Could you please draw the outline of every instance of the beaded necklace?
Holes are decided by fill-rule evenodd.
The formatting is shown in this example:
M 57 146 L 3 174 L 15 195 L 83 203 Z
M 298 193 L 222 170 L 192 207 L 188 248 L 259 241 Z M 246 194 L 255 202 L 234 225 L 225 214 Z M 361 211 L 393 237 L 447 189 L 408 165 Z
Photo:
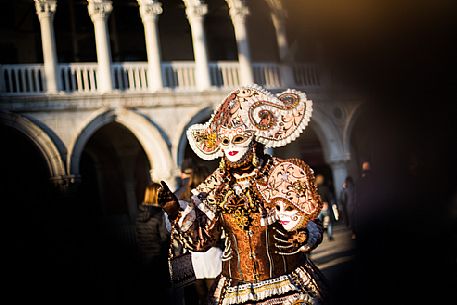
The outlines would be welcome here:
M 261 212 L 263 216 L 265 212 L 263 198 L 256 193 L 256 181 L 263 178 L 261 174 L 265 174 L 264 167 L 268 165 L 270 160 L 269 156 L 263 160 L 263 166 L 259 166 L 255 167 L 251 164 L 245 168 L 240 172 L 225 171 L 226 176 L 224 180 L 225 187 L 220 192 L 217 199 L 218 207 L 221 211 L 223 213 L 231 214 L 234 218 L 236 224 L 244 230 L 249 230 L 253 220 L 252 214 Z

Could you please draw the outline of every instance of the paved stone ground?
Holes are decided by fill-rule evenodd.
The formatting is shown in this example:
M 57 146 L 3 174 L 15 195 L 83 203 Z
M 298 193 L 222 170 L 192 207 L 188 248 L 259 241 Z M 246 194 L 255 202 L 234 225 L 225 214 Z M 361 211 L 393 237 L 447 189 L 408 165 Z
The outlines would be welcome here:
M 360 230 L 360 237 L 354 240 L 351 237 L 352 233 L 340 222 L 334 227 L 334 240 L 329 241 L 326 234 L 321 244 L 310 254 L 310 258 L 321 270 L 328 282 L 330 289 L 331 301 L 328 305 L 392 305 L 455 304 L 455 291 L 457 291 L 457 267 L 453 240 L 450 241 L 450 232 L 446 231 L 441 234 L 418 236 L 414 227 L 409 231 L 395 223 L 395 218 L 391 217 L 388 222 L 371 223 Z M 428 248 L 426 246 L 429 240 L 433 240 L 433 246 Z
M 325 232 L 323 241 L 310 255 L 310 259 L 317 265 L 324 275 L 328 282 L 332 298 L 331 304 L 351 304 L 352 295 L 356 287 L 355 264 L 356 244 L 352 237 L 352 232 L 343 224 L 338 223 L 334 228 L 334 239 L 330 242 Z
M 345 227 L 344 224 L 337 224 L 334 228 L 334 240 L 330 241 L 325 232 L 323 241 L 310 255 L 311 260 L 315 263 L 328 279 L 331 280 L 334 276 L 336 272 L 343 271 L 344 266 L 348 265 L 353 261 L 355 253 L 355 243 L 352 238 L 350 230 Z

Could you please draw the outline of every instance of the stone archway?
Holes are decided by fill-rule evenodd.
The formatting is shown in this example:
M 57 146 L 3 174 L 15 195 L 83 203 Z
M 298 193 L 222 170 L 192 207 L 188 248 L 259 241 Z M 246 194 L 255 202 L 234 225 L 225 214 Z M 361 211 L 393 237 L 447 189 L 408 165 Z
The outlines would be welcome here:
M 106 124 L 112 122 L 116 122 L 122 124 L 134 134 L 140 143 L 145 152 L 151 167 L 151 178 L 154 180 L 164 180 L 172 185 L 174 184 L 172 172 L 174 168 L 172 160 L 166 143 L 161 134 L 147 118 L 136 112 L 123 108 L 109 109 L 111 108 L 104 108 L 92 114 L 90 118 L 84 122 L 80 131 L 72 144 L 69 148 L 70 153 L 67 166 L 70 173 L 77 175 L 79 174 L 79 163 L 83 149 L 88 140 L 95 131 Z
M 349 153 L 345 150 L 343 142 L 343 137 L 341 132 L 333 122 L 327 113 L 317 105 L 313 105 L 313 114 L 311 120 L 313 122 L 313 126 L 323 146 L 325 160 L 329 163 L 333 161 L 341 160 L 345 160 L 349 159 Z
M 310 123 L 305 130 L 303 134 L 288 146 L 274 150 L 275 155 L 278 151 L 282 156 L 293 157 L 287 150 L 290 148 L 295 150 L 296 157 L 305 157 L 306 154 L 299 152 L 302 143 L 308 149 L 316 149 L 322 152 L 316 152 L 312 157 L 320 160 L 315 164 L 315 169 L 321 172 L 327 177 L 327 181 L 332 182 L 336 195 L 338 195 L 338 192 L 348 172 L 347 164 L 350 159 L 350 152 L 344 149 L 342 132 L 340 130 L 326 111 L 326 108 L 315 103 L 313 105 L 313 112 Z M 308 163 L 311 160 L 303 160 Z M 321 156 L 315 154 L 322 154 Z
M 0 120 L 2 124 L 11 127 L 25 135 L 37 146 L 46 161 L 50 174 L 50 179 L 57 179 L 64 178 L 66 174 L 63 158 L 57 147 L 51 137 L 36 124 L 22 115 L 2 111 L 0 114 Z
M 320 107 L 316 105 L 314 108 L 312 119 L 314 129 L 318 136 L 323 147 L 326 162 L 331 167 L 333 183 L 335 190 L 335 195 L 339 197 L 339 191 L 348 173 L 348 165 L 351 158 L 350 150 L 346 150 L 344 144 L 343 133 L 335 124 L 329 115 Z
M 356 124 L 364 108 L 362 104 L 357 104 L 352 108 L 350 113 L 348 113 L 346 121 L 347 121 L 347 123 L 343 131 L 343 144 L 345 151 L 351 152 L 352 150 L 351 145 L 354 127 Z
M 66 248 L 67 242 L 72 239 L 70 226 L 71 220 L 67 198 L 53 184 L 57 178 L 63 178 L 65 174 L 63 161 L 51 138 L 37 124 L 19 114 L 0 112 L 0 138 L 2 142 L 2 148 L 0 152 L 0 191 L 2 199 L 3 250 L 4 258 L 8 263 L 8 267 L 2 270 L 4 276 L 14 279 L 20 274 L 25 275 L 35 283 L 28 291 L 36 298 L 44 297 L 43 292 L 51 285 L 60 290 L 64 288 L 51 279 L 59 278 L 67 283 L 71 280 L 61 275 L 62 266 L 59 262 L 72 260 L 63 254 L 75 249 Z M 44 273 L 52 277 L 44 284 L 40 276 Z M 50 253 L 63 253 L 62 260 L 56 260 L 56 256 Z M 22 287 L 11 291 L 17 296 Z M 65 243 L 61 242 L 64 235 Z M 26 301 L 23 297 L 18 296 L 22 300 Z

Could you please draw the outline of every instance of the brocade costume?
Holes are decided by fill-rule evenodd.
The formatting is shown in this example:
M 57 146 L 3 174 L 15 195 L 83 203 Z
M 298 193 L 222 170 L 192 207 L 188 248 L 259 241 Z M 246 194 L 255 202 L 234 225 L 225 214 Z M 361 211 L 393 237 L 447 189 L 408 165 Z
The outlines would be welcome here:
M 220 166 L 203 183 L 193 190 L 191 201 L 184 211 L 179 211 L 177 202 L 167 202 L 164 207 L 173 223 L 175 237 L 180 239 L 185 247 L 193 251 L 206 251 L 221 238 L 225 238 L 225 248 L 222 258 L 222 271 L 210 293 L 209 304 L 324 304 L 325 296 L 324 280 L 320 272 L 307 256 L 322 240 L 322 226 L 316 218 L 322 206 L 314 181 L 313 171 L 306 163 L 297 159 L 282 160 L 263 154 L 264 146 L 285 145 L 294 139 L 304 128 L 309 120 L 311 104 L 299 91 L 288 91 L 277 98 L 256 85 L 236 90 L 221 104 L 210 121 L 205 125 L 192 126 L 187 133 L 192 147 L 202 158 L 209 159 L 219 155 L 219 143 L 224 140 L 224 131 L 220 128 L 228 128 L 241 135 L 246 133 L 255 135 L 255 139 L 250 143 L 247 151 L 239 161 L 231 162 L 223 155 Z M 294 227 L 287 227 L 288 221 L 281 221 L 280 205 L 287 207 Z M 296 120 L 291 125 L 289 118 Z

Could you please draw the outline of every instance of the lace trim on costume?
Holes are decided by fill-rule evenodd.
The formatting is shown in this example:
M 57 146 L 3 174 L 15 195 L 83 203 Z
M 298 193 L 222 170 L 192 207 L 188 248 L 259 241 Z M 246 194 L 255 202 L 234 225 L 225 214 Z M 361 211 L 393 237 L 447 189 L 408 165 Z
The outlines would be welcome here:
M 310 295 L 315 298 L 322 299 L 323 297 L 321 290 L 319 286 L 320 286 L 316 279 L 311 277 L 308 272 L 307 270 L 306 272 L 305 266 L 299 266 L 293 273 L 296 275 L 297 279 L 304 288 L 305 291 Z M 310 268 L 309 265 L 308 268 Z
M 307 99 L 305 93 L 291 89 L 274 95 L 258 85 L 253 84 L 233 90 L 216 108 L 209 121 L 204 124 L 195 124 L 189 127 L 186 132 L 189 143 L 194 152 L 201 158 L 205 160 L 212 160 L 223 156 L 218 135 L 220 126 L 230 127 L 239 126 L 246 130 L 253 131 L 257 142 L 261 143 L 268 147 L 278 147 L 286 145 L 296 139 L 303 131 L 309 123 L 312 112 L 312 101 Z
M 229 279 L 221 275 L 219 282 L 218 282 L 214 301 L 219 301 L 222 297 L 222 305 L 247 304 L 267 305 L 272 304 L 280 304 L 289 305 L 294 304 L 298 301 L 304 304 L 320 304 L 321 294 L 318 287 L 318 283 L 310 276 L 305 268 L 302 266 L 294 270 L 292 273 L 275 278 L 262 281 L 255 283 L 249 283 L 232 286 L 229 283 Z
M 284 305 L 288 305 L 309 304 L 308 299 L 310 299 L 310 297 L 301 293 L 296 292 L 292 294 L 263 301 L 257 301 L 254 303 L 245 303 L 245 305 L 275 305 L 279 304 Z
M 178 220 L 178 224 L 180 229 L 182 232 L 186 232 L 192 225 L 196 218 L 196 214 L 193 205 L 186 202 L 187 201 L 179 200 L 180 202 L 180 206 L 184 206 L 181 202 L 187 203 L 185 208 L 183 212 L 182 210 L 181 216 Z
M 263 281 L 256 283 L 250 283 L 239 285 L 232 287 L 228 287 L 222 305 L 230 305 L 244 303 L 250 301 L 256 301 L 263 300 L 269 297 L 276 295 L 281 295 L 288 292 L 293 291 L 297 291 L 298 289 L 290 280 L 286 274 L 277 278 Z

